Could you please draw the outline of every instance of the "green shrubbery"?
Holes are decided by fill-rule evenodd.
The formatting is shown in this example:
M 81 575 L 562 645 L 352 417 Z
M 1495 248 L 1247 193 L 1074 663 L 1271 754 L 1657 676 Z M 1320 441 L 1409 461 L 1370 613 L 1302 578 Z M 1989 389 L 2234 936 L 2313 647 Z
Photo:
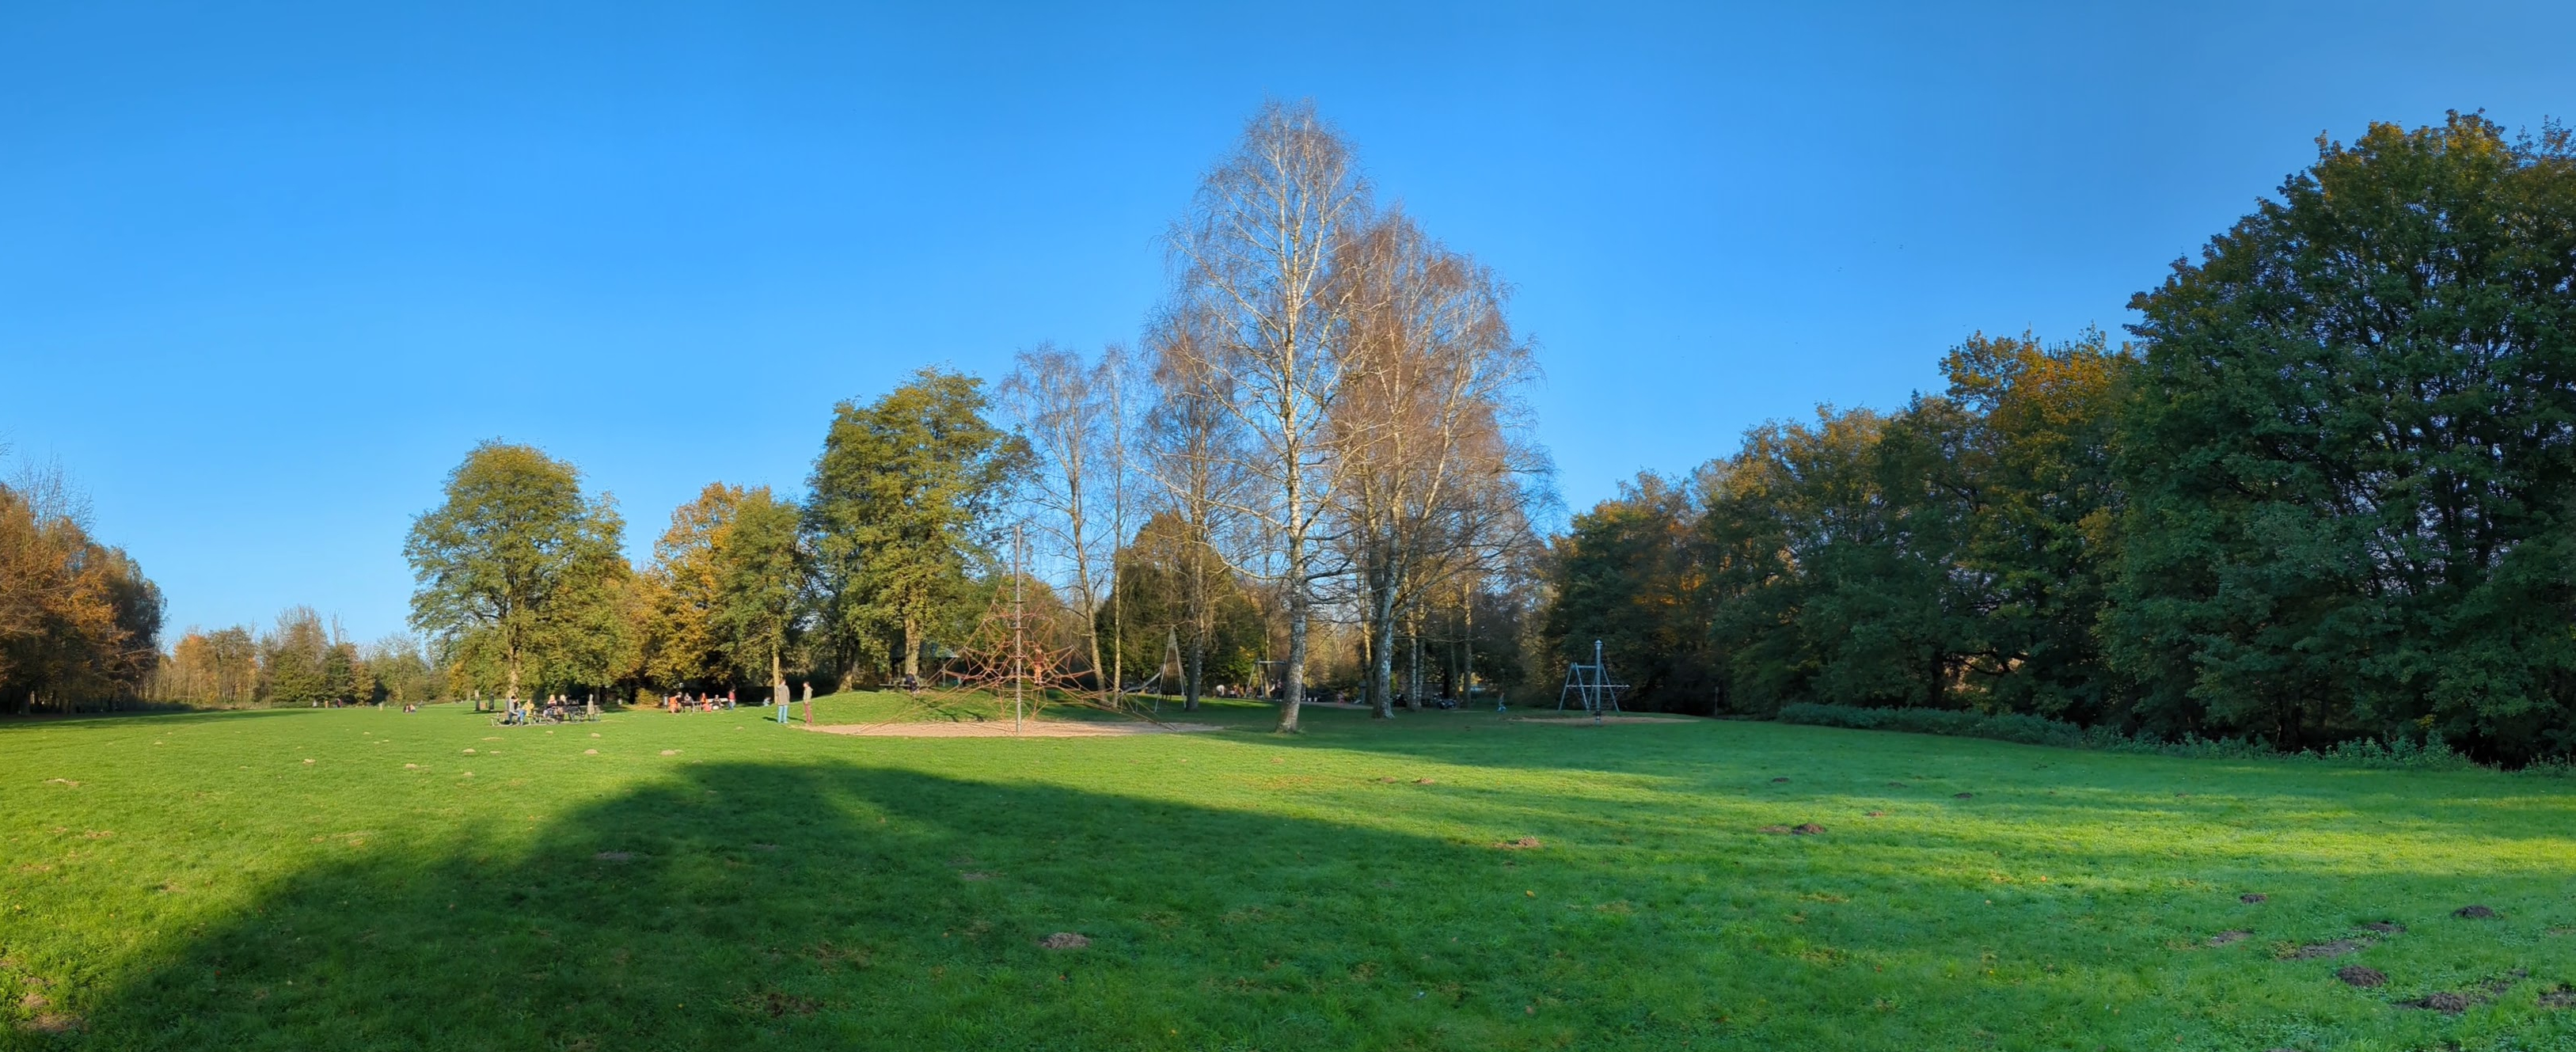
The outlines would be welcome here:
M 1777 717 L 1784 723 L 1980 738 L 2035 745 L 2196 758 L 2280 758 L 2370 769 L 2457 770 L 2476 768 L 2476 762 L 2441 741 L 2352 739 L 2325 749 L 2283 754 L 2260 742 L 2242 738 L 2210 739 L 2188 736 L 2170 739 L 2151 734 L 2129 734 L 2107 727 L 2087 727 L 2034 715 L 1916 708 L 1882 708 L 1804 703 L 1783 706 Z M 2562 760 L 2532 764 L 2522 769 L 2524 773 L 2562 775 L 2576 772 L 2576 767 Z

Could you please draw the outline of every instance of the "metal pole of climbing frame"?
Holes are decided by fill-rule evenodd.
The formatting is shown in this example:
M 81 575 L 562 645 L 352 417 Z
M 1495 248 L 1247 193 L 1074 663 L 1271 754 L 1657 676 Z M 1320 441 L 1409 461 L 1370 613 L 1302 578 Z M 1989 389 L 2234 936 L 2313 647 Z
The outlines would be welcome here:
M 1014 641 L 1012 656 L 1014 696 L 1014 735 L 1024 733 L 1024 706 L 1022 692 L 1022 664 L 1024 657 L 1024 630 L 1022 569 L 1023 527 L 1015 523 L 1014 530 L 1013 567 L 1014 583 L 1014 609 L 1013 613 Z

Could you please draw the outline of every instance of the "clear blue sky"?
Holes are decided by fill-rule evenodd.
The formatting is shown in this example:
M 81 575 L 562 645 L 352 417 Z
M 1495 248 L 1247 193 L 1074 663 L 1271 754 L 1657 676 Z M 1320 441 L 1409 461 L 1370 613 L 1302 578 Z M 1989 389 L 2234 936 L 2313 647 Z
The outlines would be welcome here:
M 172 627 L 265 621 L 292 602 L 339 614 L 362 639 L 401 629 L 411 584 L 398 547 L 446 472 L 478 438 L 535 442 L 620 499 L 639 555 L 678 504 L 710 479 L 800 489 L 835 399 L 873 396 L 925 361 L 996 376 L 1017 348 L 1131 340 L 1163 281 L 1157 237 L 1263 96 L 1310 97 L 1354 139 L 1382 192 L 1516 283 L 1516 322 L 1537 340 L 1548 379 L 1537 400 L 1569 504 L 1584 507 L 1642 468 L 1673 472 L 1732 449 L 1745 426 L 1820 403 L 1887 405 L 1934 383 L 1937 355 L 1971 331 L 2118 329 L 2129 298 L 2313 157 L 2312 138 L 2479 107 L 2510 127 L 2576 115 L 2575 10 L 2564 4 L 2050 4 L 1937 11 L 1931 5 L 1261 4 L 986 6 L 455 3 L 279 5 L 0 5 L 0 432 L 19 460 L 55 458 L 93 494 L 97 527 L 165 586 Z

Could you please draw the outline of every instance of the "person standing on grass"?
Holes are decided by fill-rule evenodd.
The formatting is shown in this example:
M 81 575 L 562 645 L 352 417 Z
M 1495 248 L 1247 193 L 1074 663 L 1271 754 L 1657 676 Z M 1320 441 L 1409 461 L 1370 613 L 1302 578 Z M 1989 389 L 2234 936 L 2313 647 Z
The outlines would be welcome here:
M 790 701 L 783 690 L 777 693 L 776 702 L 776 721 L 783 727 L 789 725 L 790 715 Z

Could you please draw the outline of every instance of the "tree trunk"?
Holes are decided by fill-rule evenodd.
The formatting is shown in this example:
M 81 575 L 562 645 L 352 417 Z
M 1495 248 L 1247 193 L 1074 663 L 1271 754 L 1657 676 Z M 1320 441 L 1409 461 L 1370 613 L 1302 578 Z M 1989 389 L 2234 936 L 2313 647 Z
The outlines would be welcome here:
M 1394 651 L 1394 620 L 1387 604 L 1373 596 L 1370 601 L 1373 624 L 1369 640 L 1370 680 L 1368 685 L 1373 718 L 1392 718 L 1392 662 Z
M 1411 637 L 1409 686 L 1406 695 L 1406 709 L 1417 712 L 1422 708 L 1421 697 L 1425 681 L 1422 666 L 1422 642 L 1420 636 L 1420 620 L 1418 612 L 1410 620 Z
M 1286 576 L 1288 587 L 1287 605 L 1289 641 L 1288 653 L 1283 673 L 1277 732 L 1298 733 L 1304 683 L 1304 667 L 1308 643 L 1307 609 L 1308 605 L 1304 543 L 1304 538 L 1292 532 L 1288 538 Z M 1290 490 L 1292 515 L 1297 511 L 1296 488 L 1292 485 Z
M 899 664 L 900 674 L 913 682 L 918 682 L 918 661 L 920 646 L 918 621 L 908 613 L 903 620 L 904 653 Z
M 508 658 L 507 688 L 506 701 L 513 703 L 517 700 L 521 677 L 520 658 L 514 647 Z
M 1197 712 L 1202 687 L 1205 644 L 1200 634 L 1195 632 L 1186 659 L 1183 712 Z

